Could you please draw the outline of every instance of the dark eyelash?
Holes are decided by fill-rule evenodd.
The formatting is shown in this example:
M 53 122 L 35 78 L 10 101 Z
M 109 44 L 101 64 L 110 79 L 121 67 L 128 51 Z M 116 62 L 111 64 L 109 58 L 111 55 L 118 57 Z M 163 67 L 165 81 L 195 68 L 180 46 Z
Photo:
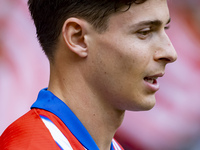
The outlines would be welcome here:
M 149 33 L 153 32 L 153 29 L 151 28 L 148 29 L 150 30 L 141 30 L 136 33 L 138 33 L 144 35 L 151 34 Z
M 166 30 L 170 29 L 170 28 L 169 24 L 168 26 L 165 26 L 164 29 Z
M 144 35 L 150 34 L 149 33 L 153 31 L 149 30 L 147 31 L 143 31 L 137 32 Z

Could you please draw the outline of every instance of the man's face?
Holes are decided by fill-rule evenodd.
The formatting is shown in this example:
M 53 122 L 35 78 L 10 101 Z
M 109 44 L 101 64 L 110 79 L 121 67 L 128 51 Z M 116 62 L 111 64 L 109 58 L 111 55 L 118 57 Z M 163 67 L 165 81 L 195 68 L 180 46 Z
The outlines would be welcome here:
M 177 55 L 168 37 L 165 32 L 165 29 L 170 19 L 168 8 L 166 0 L 147 0 L 145 3 L 137 5 L 133 4 L 129 10 L 125 12 L 120 12 L 111 16 L 108 25 L 108 29 L 104 32 L 100 34 L 91 28 L 90 35 L 88 38 L 89 44 L 87 61 L 89 65 L 89 70 L 87 70 L 89 78 L 87 79 L 92 88 L 91 88 L 98 98 L 101 98 L 104 103 L 115 109 L 122 110 L 150 110 L 155 104 L 155 93 L 159 88 L 159 84 L 156 78 L 163 76 L 165 72 L 165 68 L 166 64 L 175 61 L 177 57 Z

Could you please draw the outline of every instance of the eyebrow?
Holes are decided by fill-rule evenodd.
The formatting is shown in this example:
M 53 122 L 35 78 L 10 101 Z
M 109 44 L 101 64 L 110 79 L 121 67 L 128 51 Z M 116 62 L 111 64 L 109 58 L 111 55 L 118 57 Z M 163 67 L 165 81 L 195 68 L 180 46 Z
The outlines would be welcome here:
M 145 26 L 149 25 L 156 26 L 160 26 L 164 23 L 160 20 L 152 20 L 154 21 L 150 20 L 146 20 L 148 21 L 143 21 L 138 23 L 134 25 L 135 27 L 138 26 L 136 27 L 141 26 Z M 169 18 L 166 24 L 166 25 L 170 23 L 171 22 L 171 18 Z

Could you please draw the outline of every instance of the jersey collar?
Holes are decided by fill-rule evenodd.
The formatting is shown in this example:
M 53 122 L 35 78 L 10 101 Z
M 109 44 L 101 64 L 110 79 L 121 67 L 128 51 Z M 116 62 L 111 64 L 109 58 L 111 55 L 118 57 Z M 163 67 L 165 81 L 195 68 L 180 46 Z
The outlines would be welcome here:
M 36 101 L 31 107 L 31 109 L 36 108 L 45 110 L 50 112 L 54 114 L 63 121 L 63 122 L 73 134 L 86 149 L 91 150 L 99 150 L 99 149 L 95 142 L 89 133 L 80 121 L 67 105 L 61 100 L 57 97 L 51 92 L 47 90 L 47 88 L 46 88 L 44 89 L 43 89 L 39 92 L 38 97 Z M 113 145 L 112 143 L 111 148 L 111 150 L 114 150 Z

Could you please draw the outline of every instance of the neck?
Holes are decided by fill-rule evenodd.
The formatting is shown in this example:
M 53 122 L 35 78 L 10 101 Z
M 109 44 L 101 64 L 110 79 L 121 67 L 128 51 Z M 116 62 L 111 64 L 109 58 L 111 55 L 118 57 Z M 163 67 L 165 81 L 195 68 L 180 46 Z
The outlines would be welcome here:
M 68 72 L 64 73 L 65 72 L 59 73 L 57 70 L 51 69 L 50 81 L 48 89 L 68 105 L 68 106 L 74 113 L 76 115 L 93 138 L 99 148 L 105 150 L 110 150 L 111 142 L 114 135 L 116 131 L 121 124 L 123 120 L 124 116 L 124 111 L 117 110 L 100 98 L 91 90 L 84 80 L 80 75 L 82 73 L 78 72 L 74 73 L 74 71 L 70 72 L 69 70 L 75 70 L 69 67 Z

